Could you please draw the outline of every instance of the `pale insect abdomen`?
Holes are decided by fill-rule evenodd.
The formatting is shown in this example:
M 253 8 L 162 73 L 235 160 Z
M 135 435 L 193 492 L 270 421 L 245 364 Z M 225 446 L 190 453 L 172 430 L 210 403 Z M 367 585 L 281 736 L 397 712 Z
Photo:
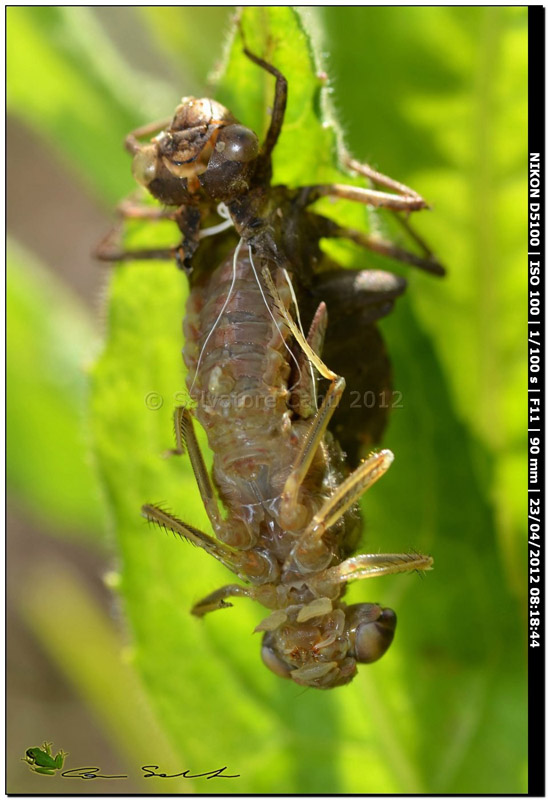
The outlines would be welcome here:
M 188 369 L 187 384 L 191 397 L 198 403 L 194 414 L 207 433 L 210 446 L 215 454 L 215 469 L 221 479 L 224 473 L 243 482 L 256 481 L 262 471 L 279 469 L 281 452 L 273 452 L 272 443 L 276 441 L 282 452 L 289 446 L 289 434 L 287 402 L 289 369 L 285 341 L 288 333 L 282 320 L 277 320 L 265 305 L 247 253 L 240 253 L 234 267 L 231 255 L 213 273 L 206 285 L 194 288 L 189 297 L 184 325 L 186 342 L 182 356 Z
M 183 356 L 188 369 L 187 384 L 191 397 L 197 404 L 194 415 L 206 432 L 210 448 L 214 454 L 213 475 L 220 496 L 230 515 L 242 516 L 250 526 L 256 543 L 274 549 L 276 557 L 283 560 L 293 542 L 283 538 L 276 521 L 279 498 L 292 463 L 299 431 L 292 423 L 288 402 L 290 394 L 289 382 L 291 357 L 288 345 L 289 331 L 253 269 L 248 252 L 241 252 L 235 261 L 232 254 L 200 285 L 193 288 L 189 297 L 184 323 L 185 341 Z M 280 292 L 287 295 L 287 286 L 280 270 L 274 268 L 272 274 L 279 284 Z

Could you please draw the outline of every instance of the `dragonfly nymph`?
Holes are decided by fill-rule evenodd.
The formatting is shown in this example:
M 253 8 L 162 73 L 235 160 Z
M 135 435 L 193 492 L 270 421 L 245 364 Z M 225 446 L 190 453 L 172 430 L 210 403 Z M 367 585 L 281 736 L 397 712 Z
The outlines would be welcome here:
M 271 121 L 263 142 L 220 104 L 210 99 L 183 98 L 172 120 L 143 127 L 126 137 L 135 177 L 164 207 L 124 205 L 125 216 L 173 219 L 182 234 L 182 243 L 174 248 L 132 251 L 102 248 L 103 259 L 173 258 L 188 275 L 191 287 L 184 324 L 187 385 L 196 407 L 175 409 L 176 452 L 188 454 L 215 537 L 194 528 L 154 504 L 143 505 L 143 516 L 207 551 L 244 583 L 232 583 L 211 593 L 192 609 L 197 617 L 228 606 L 230 597 L 252 598 L 271 611 L 257 629 L 263 631 L 262 658 L 273 672 L 306 687 L 329 688 L 348 683 L 357 672 L 357 664 L 375 662 L 389 648 L 396 626 L 395 612 L 376 603 L 345 604 L 343 597 L 347 582 L 382 575 L 431 569 L 432 557 L 415 553 L 353 555 L 363 528 L 357 501 L 386 471 L 394 458 L 389 450 L 373 452 L 359 464 L 359 446 L 377 444 L 387 414 L 376 409 L 358 421 L 347 413 L 335 414 L 347 380 L 353 388 L 360 382 L 377 392 L 390 389 L 390 366 L 374 322 L 389 312 L 406 282 L 387 271 L 349 271 L 332 264 L 319 246 L 322 239 L 343 238 L 437 275 L 444 271 L 418 237 L 413 237 L 423 252 L 413 253 L 377 236 L 344 227 L 310 208 L 321 197 L 332 197 L 406 213 L 427 207 L 418 193 L 350 159 L 346 165 L 375 183 L 376 189 L 340 184 L 322 184 L 293 188 L 271 185 L 273 151 L 282 128 L 288 89 L 286 80 L 275 67 L 245 49 L 248 58 L 276 79 Z M 214 457 L 212 475 L 208 473 L 195 435 L 194 419 L 204 428 Z M 342 342 L 329 337 L 340 321 L 353 333 Z

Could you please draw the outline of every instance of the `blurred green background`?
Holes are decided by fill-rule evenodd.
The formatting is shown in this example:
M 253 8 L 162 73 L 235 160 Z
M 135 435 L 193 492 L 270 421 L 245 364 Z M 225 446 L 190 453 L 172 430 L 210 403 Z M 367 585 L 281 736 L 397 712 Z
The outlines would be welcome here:
M 400 623 L 395 643 L 383 661 L 362 670 L 350 686 L 331 692 L 305 691 L 266 672 L 259 661 L 259 639 L 250 633 L 265 611 L 245 603 L 200 622 L 187 613 L 192 603 L 227 580 L 227 573 L 204 554 L 148 529 L 138 515 L 141 502 L 163 500 L 189 523 L 204 526 L 204 515 L 188 464 L 159 457 L 171 443 L 170 413 L 184 382 L 180 353 L 180 319 L 187 287 L 171 265 L 130 265 L 111 273 L 88 255 L 112 224 L 114 204 L 135 188 L 121 142 L 131 128 L 170 113 L 182 95 L 208 93 L 207 75 L 220 60 L 232 12 L 229 8 L 8 8 L 8 226 L 11 237 L 8 275 L 9 687 L 8 792 L 249 792 L 482 793 L 523 792 L 527 789 L 525 439 L 527 12 L 526 8 L 324 8 L 305 13 L 313 26 L 332 89 L 331 99 L 351 153 L 422 192 L 434 208 L 415 223 L 450 273 L 441 281 L 350 250 L 340 250 L 346 264 L 392 268 L 409 277 L 409 291 L 382 325 L 404 406 L 394 412 L 384 443 L 397 455 L 389 474 L 364 498 L 368 551 L 424 550 L 435 556 L 435 570 L 424 577 L 397 576 L 351 586 L 349 601 L 376 600 L 396 609 Z M 289 9 L 262 11 L 246 10 L 252 29 L 287 31 L 279 59 L 292 67 L 288 134 L 276 161 L 277 176 L 296 174 L 322 139 L 295 99 L 307 84 L 306 40 Z M 273 84 L 234 56 L 221 90 L 245 123 L 260 126 Z M 33 774 L 19 758 L 45 739 L 70 752 L 66 767 L 96 764 L 107 774 L 129 774 L 127 781 L 75 781 Z M 171 772 L 227 767 L 242 778 L 231 781 L 142 781 L 140 766 L 154 762 Z M 164 400 L 157 412 L 146 407 L 144 397 L 154 391 Z

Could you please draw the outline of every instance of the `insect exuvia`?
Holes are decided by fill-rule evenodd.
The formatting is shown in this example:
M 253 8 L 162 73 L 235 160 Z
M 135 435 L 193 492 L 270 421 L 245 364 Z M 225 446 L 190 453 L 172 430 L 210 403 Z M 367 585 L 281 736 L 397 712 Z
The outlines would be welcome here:
M 276 79 L 271 121 L 264 142 L 215 100 L 184 97 L 172 120 L 143 127 L 126 137 L 135 177 L 165 208 L 126 205 L 122 212 L 133 217 L 170 217 L 184 235 L 180 247 L 128 252 L 104 248 L 100 256 L 107 259 L 174 258 L 189 277 L 191 290 L 186 312 L 184 360 L 188 368 L 188 389 L 197 406 L 175 410 L 176 452 L 188 454 L 215 537 L 194 528 L 156 505 L 143 505 L 143 516 L 206 550 L 242 580 L 210 593 L 192 609 L 197 617 L 230 605 L 228 597 L 252 597 L 272 612 L 261 622 L 263 662 L 278 675 L 305 686 L 328 688 L 348 683 L 357 672 L 357 663 L 371 663 L 382 656 L 394 637 L 396 613 L 375 603 L 344 604 L 346 582 L 380 575 L 430 569 L 432 557 L 415 553 L 353 555 L 362 529 L 357 501 L 386 471 L 394 458 L 389 450 L 374 452 L 356 466 L 359 443 L 377 443 L 387 412 L 341 414 L 333 427 L 334 414 L 345 389 L 345 378 L 336 372 L 339 362 L 349 384 L 362 389 L 359 365 L 378 362 L 377 375 L 366 388 L 390 390 L 389 363 L 373 323 L 388 312 L 405 286 L 404 280 L 381 270 L 348 271 L 330 263 L 320 248 L 320 239 L 341 237 L 436 274 L 444 272 L 418 237 L 408 230 L 424 252 L 419 256 L 378 237 L 343 227 L 310 209 L 320 197 L 332 197 L 403 212 L 419 210 L 427 205 L 416 192 L 350 159 L 346 165 L 393 193 L 341 184 L 324 184 L 294 188 L 271 185 L 271 157 L 283 124 L 288 86 L 279 70 L 246 49 L 245 56 Z M 336 342 L 328 336 L 345 314 L 371 327 L 367 351 L 359 336 Z M 204 427 L 215 460 L 209 476 L 194 433 L 194 418 Z M 332 430 L 350 453 L 353 472 Z M 327 312 L 334 314 L 334 325 L 328 325 Z M 145 145 L 139 140 L 157 134 Z

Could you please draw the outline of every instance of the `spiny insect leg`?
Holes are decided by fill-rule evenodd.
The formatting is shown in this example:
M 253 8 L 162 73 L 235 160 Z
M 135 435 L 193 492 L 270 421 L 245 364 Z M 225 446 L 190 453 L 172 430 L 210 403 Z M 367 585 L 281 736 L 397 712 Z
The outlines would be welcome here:
M 386 208 L 398 211 L 417 211 L 428 207 L 425 201 L 417 195 L 404 196 L 343 184 L 320 184 L 306 187 L 308 204 L 310 204 L 322 197 L 330 196 L 348 200 L 379 208 Z
M 115 234 L 119 237 L 118 231 L 111 231 L 99 244 L 94 251 L 93 256 L 100 261 L 111 262 L 143 260 L 168 260 L 172 261 L 177 258 L 179 248 L 166 248 L 146 249 L 124 250 L 118 247 L 113 240 Z
M 327 569 L 311 578 L 307 579 L 309 585 L 315 584 L 319 587 L 323 584 L 343 583 L 353 580 L 360 580 L 385 575 L 416 571 L 427 571 L 432 568 L 433 562 L 432 556 L 414 553 L 406 554 L 363 554 L 349 558 L 336 566 Z
M 152 248 L 132 250 L 125 250 L 122 245 L 123 227 L 119 223 L 111 229 L 96 247 L 93 254 L 96 259 L 107 262 L 112 262 L 132 260 L 173 260 L 176 256 L 176 248 Z M 169 219 L 175 219 L 176 212 L 157 207 L 141 204 L 131 199 L 127 199 L 118 205 L 117 212 L 122 219 L 146 219 L 150 220 Z
M 274 559 L 265 554 L 252 550 L 242 551 L 214 539 L 207 534 L 193 527 L 155 505 L 147 504 L 142 507 L 142 515 L 149 521 L 202 548 L 245 581 L 251 580 L 261 584 L 273 580 L 277 577 L 278 569 L 277 564 Z
M 434 257 L 431 253 L 421 256 L 411 252 L 376 234 L 368 234 L 349 228 L 334 225 L 329 236 L 349 239 L 358 245 L 372 251 L 418 268 L 435 275 L 443 276 L 447 273 L 444 268 Z M 415 234 L 407 223 L 406 228 L 410 235 Z M 402 221 L 401 215 L 393 214 L 397 219 Z
M 330 386 L 319 409 L 314 416 L 306 433 L 301 442 L 290 473 L 284 485 L 281 502 L 281 518 L 285 524 L 291 526 L 299 507 L 298 498 L 300 488 L 307 474 L 315 454 L 319 447 L 345 387 L 345 379 L 338 376 Z
M 425 201 L 416 191 L 402 183 L 376 170 L 369 165 L 360 162 L 347 155 L 343 157 L 343 164 L 349 169 L 369 179 L 376 184 L 392 190 L 403 196 L 413 197 L 421 201 L 426 205 Z
M 121 202 L 116 209 L 116 213 L 124 219 L 139 219 L 154 220 L 169 219 L 174 220 L 178 210 L 169 209 L 159 206 L 152 206 L 141 203 L 130 197 L 128 197 Z
M 309 360 L 318 370 L 320 374 L 331 382 L 328 390 L 320 407 L 314 416 L 306 433 L 301 442 L 291 471 L 284 485 L 281 502 L 281 518 L 286 526 L 292 527 L 299 512 L 298 494 L 314 456 L 322 440 L 345 387 L 345 380 L 329 369 L 314 351 L 294 322 L 283 303 L 268 271 L 264 269 L 263 276 L 279 312 Z
M 406 232 L 415 242 L 421 250 L 425 259 L 432 261 L 435 260 L 434 255 L 431 249 L 424 240 L 414 229 L 406 217 L 393 211 L 393 217 Z M 441 267 L 444 271 L 445 275 L 445 268 Z
M 293 411 L 302 419 L 307 419 L 317 411 L 317 407 L 315 387 L 315 376 L 310 362 L 305 352 L 301 349 L 297 356 L 297 370 L 300 378 L 292 394 L 290 404 Z M 310 347 L 315 353 L 321 354 L 327 326 L 327 307 L 325 302 L 321 302 L 318 307 L 311 322 L 306 340 Z
M 409 187 L 377 171 L 367 164 L 363 164 L 346 155 L 343 159 L 344 165 L 351 170 L 358 173 L 369 179 L 376 185 L 391 189 L 404 196 L 414 197 L 422 200 L 419 194 Z M 422 252 L 424 261 L 428 264 L 434 265 L 434 269 L 428 269 L 428 267 L 417 263 L 416 266 L 424 268 L 436 274 L 441 275 L 445 274 L 445 270 L 436 260 L 431 250 L 419 234 L 415 232 L 406 217 L 405 217 L 393 210 L 393 216 L 420 248 Z M 388 253 L 386 254 L 405 262 L 405 258 Z
M 327 529 L 334 525 L 341 516 L 386 472 L 393 460 L 393 454 L 388 450 L 383 450 L 374 453 L 346 478 L 315 515 L 293 548 L 286 563 L 295 558 L 303 567 L 306 563 L 309 555 L 315 550 Z
M 142 506 L 142 515 L 149 521 L 202 548 L 233 572 L 239 575 L 246 560 L 245 555 L 212 538 L 207 534 L 187 524 L 155 505 L 147 504 Z
M 249 597 L 253 597 L 253 590 L 236 584 L 231 584 L 222 587 L 207 596 L 193 606 L 191 613 L 197 617 L 201 617 L 210 612 L 223 608 L 231 607 L 232 603 L 227 602 L 225 598 L 238 596 Z
M 244 54 L 253 62 L 272 75 L 276 78 L 275 94 L 271 117 L 270 125 L 264 142 L 261 151 L 261 158 L 270 165 L 270 157 L 280 134 L 283 124 L 287 100 L 288 83 L 286 79 L 279 70 L 244 47 Z
M 176 439 L 176 449 L 170 452 L 175 455 L 181 455 L 186 451 L 189 455 L 191 464 L 198 486 L 206 512 L 214 530 L 217 534 L 222 524 L 216 499 L 211 482 L 196 436 L 190 411 L 184 407 L 177 407 L 174 412 L 174 427 Z
M 126 149 L 133 155 L 143 148 L 138 139 L 145 137 L 149 137 L 154 133 L 161 131 L 169 126 L 173 118 L 168 118 L 159 121 L 155 121 L 142 126 L 132 131 L 126 136 L 124 144 Z

